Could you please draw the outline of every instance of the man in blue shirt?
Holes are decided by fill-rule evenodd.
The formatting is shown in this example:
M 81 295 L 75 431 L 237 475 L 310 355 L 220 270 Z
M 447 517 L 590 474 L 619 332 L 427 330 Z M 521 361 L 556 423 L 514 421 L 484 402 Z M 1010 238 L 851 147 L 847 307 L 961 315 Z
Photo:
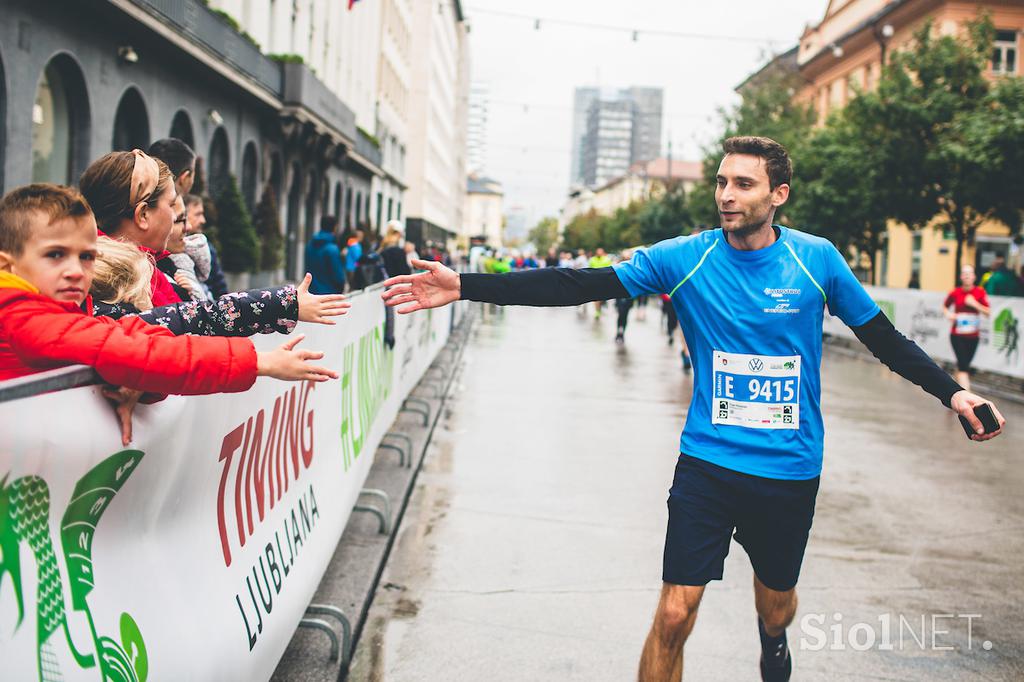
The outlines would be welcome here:
M 795 589 L 811 525 L 822 462 L 823 424 L 819 401 L 823 310 L 843 320 L 881 361 L 969 420 L 978 442 L 998 436 L 1005 421 L 993 406 L 1000 428 L 987 435 L 973 412 L 973 406 L 991 403 L 963 389 L 914 344 L 900 334 L 859 284 L 841 254 L 827 240 L 773 223 L 776 210 L 788 200 L 792 168 L 786 149 L 768 138 L 740 137 L 726 140 L 715 193 L 722 226 L 691 237 L 677 237 L 638 251 L 633 258 L 612 268 L 575 270 L 558 268 L 504 275 L 459 275 L 437 265 L 422 263 L 427 273 L 391 278 L 385 299 L 402 313 L 443 305 L 459 298 L 503 304 L 577 305 L 585 301 L 668 293 L 686 338 L 694 370 L 694 395 L 680 441 L 680 454 L 670 495 L 661 598 L 640 660 L 640 682 L 681 680 L 683 646 L 695 623 L 697 610 L 707 582 L 721 579 L 732 533 L 751 559 L 761 645 L 761 675 L 770 682 L 789 680 L 792 664 L 784 631 L 795 615 L 797 601 Z

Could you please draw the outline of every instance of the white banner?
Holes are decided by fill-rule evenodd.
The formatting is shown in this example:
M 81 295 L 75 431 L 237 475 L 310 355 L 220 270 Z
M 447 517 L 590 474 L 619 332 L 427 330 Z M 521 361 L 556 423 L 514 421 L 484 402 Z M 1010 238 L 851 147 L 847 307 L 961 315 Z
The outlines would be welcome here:
M 301 347 L 325 351 L 324 364 L 343 373 L 341 379 L 320 384 L 282 382 L 262 377 L 247 393 L 170 399 L 136 409 L 133 445 L 123 449 L 113 412 L 94 387 L 83 387 L 0 404 L 0 678 L 15 680 L 268 680 L 292 636 L 332 556 L 372 462 L 374 452 L 404 400 L 448 338 L 456 306 L 409 316 L 395 316 L 395 349 L 385 346 L 385 310 L 375 291 L 355 298 L 351 311 L 336 326 L 300 325 L 307 337 Z M 278 346 L 286 336 L 253 337 L 259 351 Z
M 867 291 L 899 330 L 934 358 L 952 362 L 956 360 L 949 339 L 952 323 L 943 316 L 942 307 L 946 295 L 939 292 L 867 286 Z M 1024 298 L 989 297 L 991 315 L 981 317 L 980 342 L 972 367 L 1024 379 L 1024 364 L 1020 344 L 1021 320 L 1024 316 Z M 824 329 L 825 333 L 854 338 L 854 334 L 839 319 L 828 315 L 826 310 Z

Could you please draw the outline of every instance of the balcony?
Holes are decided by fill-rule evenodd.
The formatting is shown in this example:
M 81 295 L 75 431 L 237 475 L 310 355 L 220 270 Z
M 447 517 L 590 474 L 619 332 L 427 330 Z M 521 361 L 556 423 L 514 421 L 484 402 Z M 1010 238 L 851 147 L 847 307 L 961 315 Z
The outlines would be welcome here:
M 373 140 L 361 129 L 359 129 L 355 138 L 354 151 L 379 168 L 382 166 L 382 152 L 378 143 Z
M 282 75 L 280 65 L 266 57 L 257 46 L 245 38 L 224 20 L 198 0 L 132 0 L 130 1 L 175 27 L 178 32 L 206 48 L 211 53 L 253 80 L 278 98 L 282 93 Z
M 348 140 L 358 142 L 354 112 L 320 81 L 304 63 L 283 63 L 283 90 L 282 99 L 284 104 L 304 108 L 316 115 Z

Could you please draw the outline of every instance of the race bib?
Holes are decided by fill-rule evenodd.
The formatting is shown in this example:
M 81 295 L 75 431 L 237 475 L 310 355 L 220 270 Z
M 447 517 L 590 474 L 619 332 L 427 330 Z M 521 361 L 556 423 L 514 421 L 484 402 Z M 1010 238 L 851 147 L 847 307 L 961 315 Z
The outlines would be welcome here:
M 713 354 L 713 386 L 712 423 L 764 429 L 799 429 L 799 401 L 801 366 L 800 356 L 769 356 L 727 353 L 715 350 Z
M 980 325 L 980 318 L 978 314 L 974 313 L 957 313 L 955 320 L 955 334 L 960 335 L 973 335 L 979 333 Z

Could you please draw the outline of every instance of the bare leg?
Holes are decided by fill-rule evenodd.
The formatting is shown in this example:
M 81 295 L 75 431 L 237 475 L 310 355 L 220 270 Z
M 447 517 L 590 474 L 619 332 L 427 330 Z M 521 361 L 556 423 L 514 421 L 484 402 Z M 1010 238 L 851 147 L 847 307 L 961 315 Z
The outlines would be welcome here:
M 957 371 L 956 374 L 956 379 L 959 384 L 966 390 L 970 390 L 970 381 L 969 372 Z
M 755 576 L 754 578 L 755 606 L 758 614 L 764 624 L 766 633 L 772 637 L 777 637 L 790 625 L 796 613 L 798 602 L 795 588 L 784 592 L 773 590 L 767 587 Z
M 663 583 L 663 587 L 651 630 L 646 640 L 640 662 L 638 677 L 639 682 L 678 682 L 682 679 L 683 659 L 683 646 L 694 626 L 700 602 L 705 586 L 683 586 Z

